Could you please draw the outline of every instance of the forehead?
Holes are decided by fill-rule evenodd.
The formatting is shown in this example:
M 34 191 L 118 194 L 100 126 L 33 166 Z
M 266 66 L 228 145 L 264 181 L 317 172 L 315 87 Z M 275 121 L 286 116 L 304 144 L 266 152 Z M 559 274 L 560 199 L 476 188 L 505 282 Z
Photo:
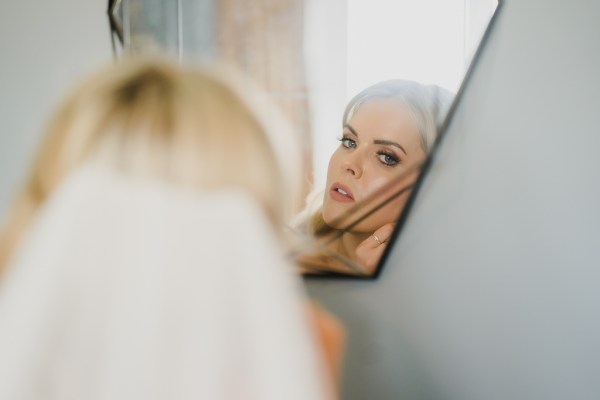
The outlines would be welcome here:
M 400 99 L 386 98 L 375 98 L 373 99 L 368 99 L 357 107 L 347 123 L 353 127 L 360 137 L 365 136 L 372 139 L 378 139 L 404 141 L 420 140 L 419 129 L 417 122 L 412 111 L 408 105 Z

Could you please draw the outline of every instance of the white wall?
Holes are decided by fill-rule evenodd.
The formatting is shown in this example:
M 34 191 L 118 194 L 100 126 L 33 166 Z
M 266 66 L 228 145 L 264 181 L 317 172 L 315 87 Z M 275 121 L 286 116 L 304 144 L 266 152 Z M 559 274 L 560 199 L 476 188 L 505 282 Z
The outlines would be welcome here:
M 107 1 L 97 0 L 61 0 L 43 1 L 21 0 L 17 1 L 1 0 L 0 6 L 0 219 L 5 216 L 8 206 L 27 173 L 34 151 L 46 122 L 57 102 L 68 89 L 84 75 L 98 66 L 109 62 L 112 58 L 108 21 L 106 14 Z

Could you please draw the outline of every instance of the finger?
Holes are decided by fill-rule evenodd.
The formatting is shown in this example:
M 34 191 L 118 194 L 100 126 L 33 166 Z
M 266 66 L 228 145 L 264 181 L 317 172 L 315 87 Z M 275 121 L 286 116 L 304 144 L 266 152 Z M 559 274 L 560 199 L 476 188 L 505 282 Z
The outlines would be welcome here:
M 384 240 L 374 234 L 371 235 L 361 242 L 357 248 L 374 249 L 380 246 L 384 243 Z
M 386 247 L 386 243 L 379 245 L 372 240 L 370 241 L 376 244 L 372 245 L 368 240 L 366 243 L 364 242 L 356 249 L 356 253 L 357 259 L 361 265 L 365 266 L 367 270 L 371 271 L 377 266 L 380 259 Z
M 373 234 L 373 236 L 377 237 L 382 243 L 387 242 L 390 238 L 393 232 L 395 225 L 395 223 L 388 223 L 377 229 Z

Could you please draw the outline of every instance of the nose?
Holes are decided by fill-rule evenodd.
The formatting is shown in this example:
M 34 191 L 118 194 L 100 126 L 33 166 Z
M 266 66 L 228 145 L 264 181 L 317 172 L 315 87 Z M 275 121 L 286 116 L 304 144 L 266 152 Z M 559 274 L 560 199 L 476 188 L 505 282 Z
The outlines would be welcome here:
M 360 158 L 356 151 L 347 156 L 341 166 L 344 172 L 348 174 L 357 179 L 361 177 L 363 172 L 363 167 L 361 161 L 360 163 Z

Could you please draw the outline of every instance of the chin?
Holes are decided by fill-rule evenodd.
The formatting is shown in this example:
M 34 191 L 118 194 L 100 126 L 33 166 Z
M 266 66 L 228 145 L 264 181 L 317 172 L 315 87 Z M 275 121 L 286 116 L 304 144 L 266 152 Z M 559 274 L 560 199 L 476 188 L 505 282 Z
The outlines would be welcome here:
M 336 213 L 332 211 L 325 208 L 324 208 L 322 213 L 323 221 L 329 226 L 336 229 L 340 229 L 344 226 L 340 226 L 343 225 L 335 222 L 344 214 L 342 212 L 338 212 Z
M 326 224 L 332 228 L 337 229 L 342 229 L 350 224 L 355 218 L 348 216 L 346 208 L 340 207 L 336 207 L 336 204 L 330 204 L 323 207 L 322 214 L 323 220 Z

